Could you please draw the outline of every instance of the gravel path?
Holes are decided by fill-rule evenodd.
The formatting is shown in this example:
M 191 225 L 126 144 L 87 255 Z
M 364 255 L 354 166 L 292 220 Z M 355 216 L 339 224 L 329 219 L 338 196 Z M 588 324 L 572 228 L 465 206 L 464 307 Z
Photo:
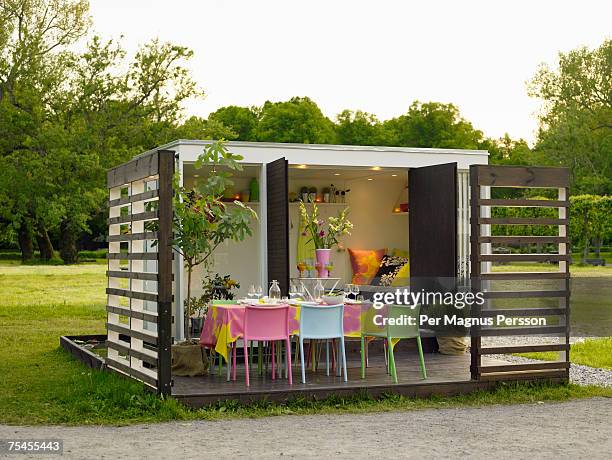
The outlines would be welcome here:
M 570 381 L 579 385 L 595 385 L 607 387 L 612 387 L 612 370 L 591 367 L 583 365 L 570 364 Z M 516 337 L 486 337 L 482 339 L 482 346 L 502 346 L 534 344 L 558 343 L 559 339 L 554 337 L 524 336 Z M 528 358 L 510 355 L 492 355 L 492 357 L 514 363 L 536 363 L 541 361 Z M 582 337 L 571 337 L 569 342 L 574 343 L 580 342 L 586 339 Z
M 607 458 L 612 450 L 612 399 L 596 398 L 559 403 L 544 403 L 509 406 L 488 406 L 480 408 L 436 409 L 418 411 L 336 415 L 292 416 L 207 422 L 174 423 L 120 427 L 22 427 L 0 426 L 0 438 L 33 438 L 56 437 L 64 439 L 64 456 L 72 459 L 161 458 L 207 459 L 288 457 L 309 458 L 464 458 L 588 458 L 592 459 Z M 35 459 L 45 458 L 40 455 L 31 455 Z

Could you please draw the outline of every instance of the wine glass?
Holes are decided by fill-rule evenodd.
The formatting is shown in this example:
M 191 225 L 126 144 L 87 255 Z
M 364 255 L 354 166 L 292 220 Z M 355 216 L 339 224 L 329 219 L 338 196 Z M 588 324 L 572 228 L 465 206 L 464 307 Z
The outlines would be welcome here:
M 257 298 L 259 299 L 263 298 L 263 289 L 261 285 L 258 285 L 256 291 Z
M 249 299 L 254 299 L 256 295 L 256 292 L 255 287 L 252 283 L 249 288 L 248 293 L 247 295 Z
M 345 283 L 344 291 L 345 299 L 348 300 L 350 299 L 353 284 L 347 283 L 346 285 Z
M 351 294 L 352 294 L 354 299 L 357 301 L 360 290 L 358 285 L 356 284 L 352 284 L 351 287 Z

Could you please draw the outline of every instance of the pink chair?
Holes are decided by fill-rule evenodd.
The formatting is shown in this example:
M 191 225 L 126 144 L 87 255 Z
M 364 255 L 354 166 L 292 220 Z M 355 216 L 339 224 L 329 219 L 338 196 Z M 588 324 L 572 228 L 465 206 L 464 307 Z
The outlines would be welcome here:
M 286 345 L 286 364 L 288 371 L 289 384 L 292 384 L 292 375 L 291 352 L 290 337 L 288 321 L 289 317 L 289 304 L 284 306 L 270 307 L 246 306 L 244 324 L 244 352 L 246 383 L 247 388 L 250 384 L 249 378 L 248 349 L 247 351 L 249 341 L 269 341 L 273 344 L 271 350 L 272 356 L 272 379 L 275 380 L 275 341 L 280 340 L 284 340 Z

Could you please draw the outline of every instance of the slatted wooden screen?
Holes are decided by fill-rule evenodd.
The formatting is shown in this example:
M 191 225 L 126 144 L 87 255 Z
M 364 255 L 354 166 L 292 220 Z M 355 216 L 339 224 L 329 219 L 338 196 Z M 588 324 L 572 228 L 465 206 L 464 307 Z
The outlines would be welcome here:
M 289 221 L 288 198 L 288 162 L 284 157 L 266 165 L 267 235 L 268 273 L 268 282 L 278 280 L 282 295 L 288 296 L 289 286 Z
M 471 373 L 474 380 L 496 380 L 540 377 L 569 379 L 569 318 L 570 306 L 568 238 L 568 194 L 569 174 L 566 168 L 491 166 L 478 165 L 470 167 L 471 219 L 471 274 L 472 290 L 483 290 L 487 299 L 526 299 L 541 298 L 550 299 L 546 308 L 525 308 L 514 304 L 512 308 L 497 304 L 508 301 L 496 300 L 495 310 L 489 300 L 478 313 L 482 317 L 495 317 L 499 314 L 509 317 L 547 317 L 553 322 L 545 326 L 495 327 L 474 328 L 471 351 Z M 559 360 L 550 362 L 546 361 L 535 363 L 482 366 L 482 355 L 551 351 L 560 352 Z M 516 188 L 537 188 L 554 189 L 556 199 L 490 199 L 493 187 Z M 554 226 L 558 229 L 555 236 L 492 236 L 491 227 L 496 225 Z M 528 207 L 557 209 L 556 217 L 491 217 L 491 209 L 495 207 Z M 492 271 L 492 262 L 551 262 L 557 268 L 553 271 Z M 526 343 L 509 346 L 493 346 L 483 347 L 481 337 L 500 336 L 535 336 L 546 336 L 545 343 Z M 556 245 L 555 253 L 493 253 L 493 244 L 517 244 Z M 528 282 L 537 284 L 538 280 L 557 284 L 556 288 L 551 290 L 518 289 Z M 512 290 L 495 290 L 495 281 L 514 281 Z M 553 343 L 553 338 L 559 338 L 558 343 Z
M 107 183 L 109 190 L 109 226 L 107 326 L 108 355 L 106 362 L 109 367 L 145 383 L 162 394 L 169 394 L 171 389 L 171 358 L 172 250 L 171 246 L 172 216 L 172 180 L 174 169 L 174 151 L 155 151 L 108 171 Z

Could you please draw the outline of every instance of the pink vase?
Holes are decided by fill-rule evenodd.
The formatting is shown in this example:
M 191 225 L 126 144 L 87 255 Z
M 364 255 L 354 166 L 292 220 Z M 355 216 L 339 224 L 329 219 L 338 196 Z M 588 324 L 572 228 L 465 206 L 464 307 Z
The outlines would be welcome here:
M 326 267 L 329 265 L 330 255 L 331 249 L 316 249 L 316 263 L 318 272 L 320 278 L 325 278 L 329 277 L 329 272 Z

